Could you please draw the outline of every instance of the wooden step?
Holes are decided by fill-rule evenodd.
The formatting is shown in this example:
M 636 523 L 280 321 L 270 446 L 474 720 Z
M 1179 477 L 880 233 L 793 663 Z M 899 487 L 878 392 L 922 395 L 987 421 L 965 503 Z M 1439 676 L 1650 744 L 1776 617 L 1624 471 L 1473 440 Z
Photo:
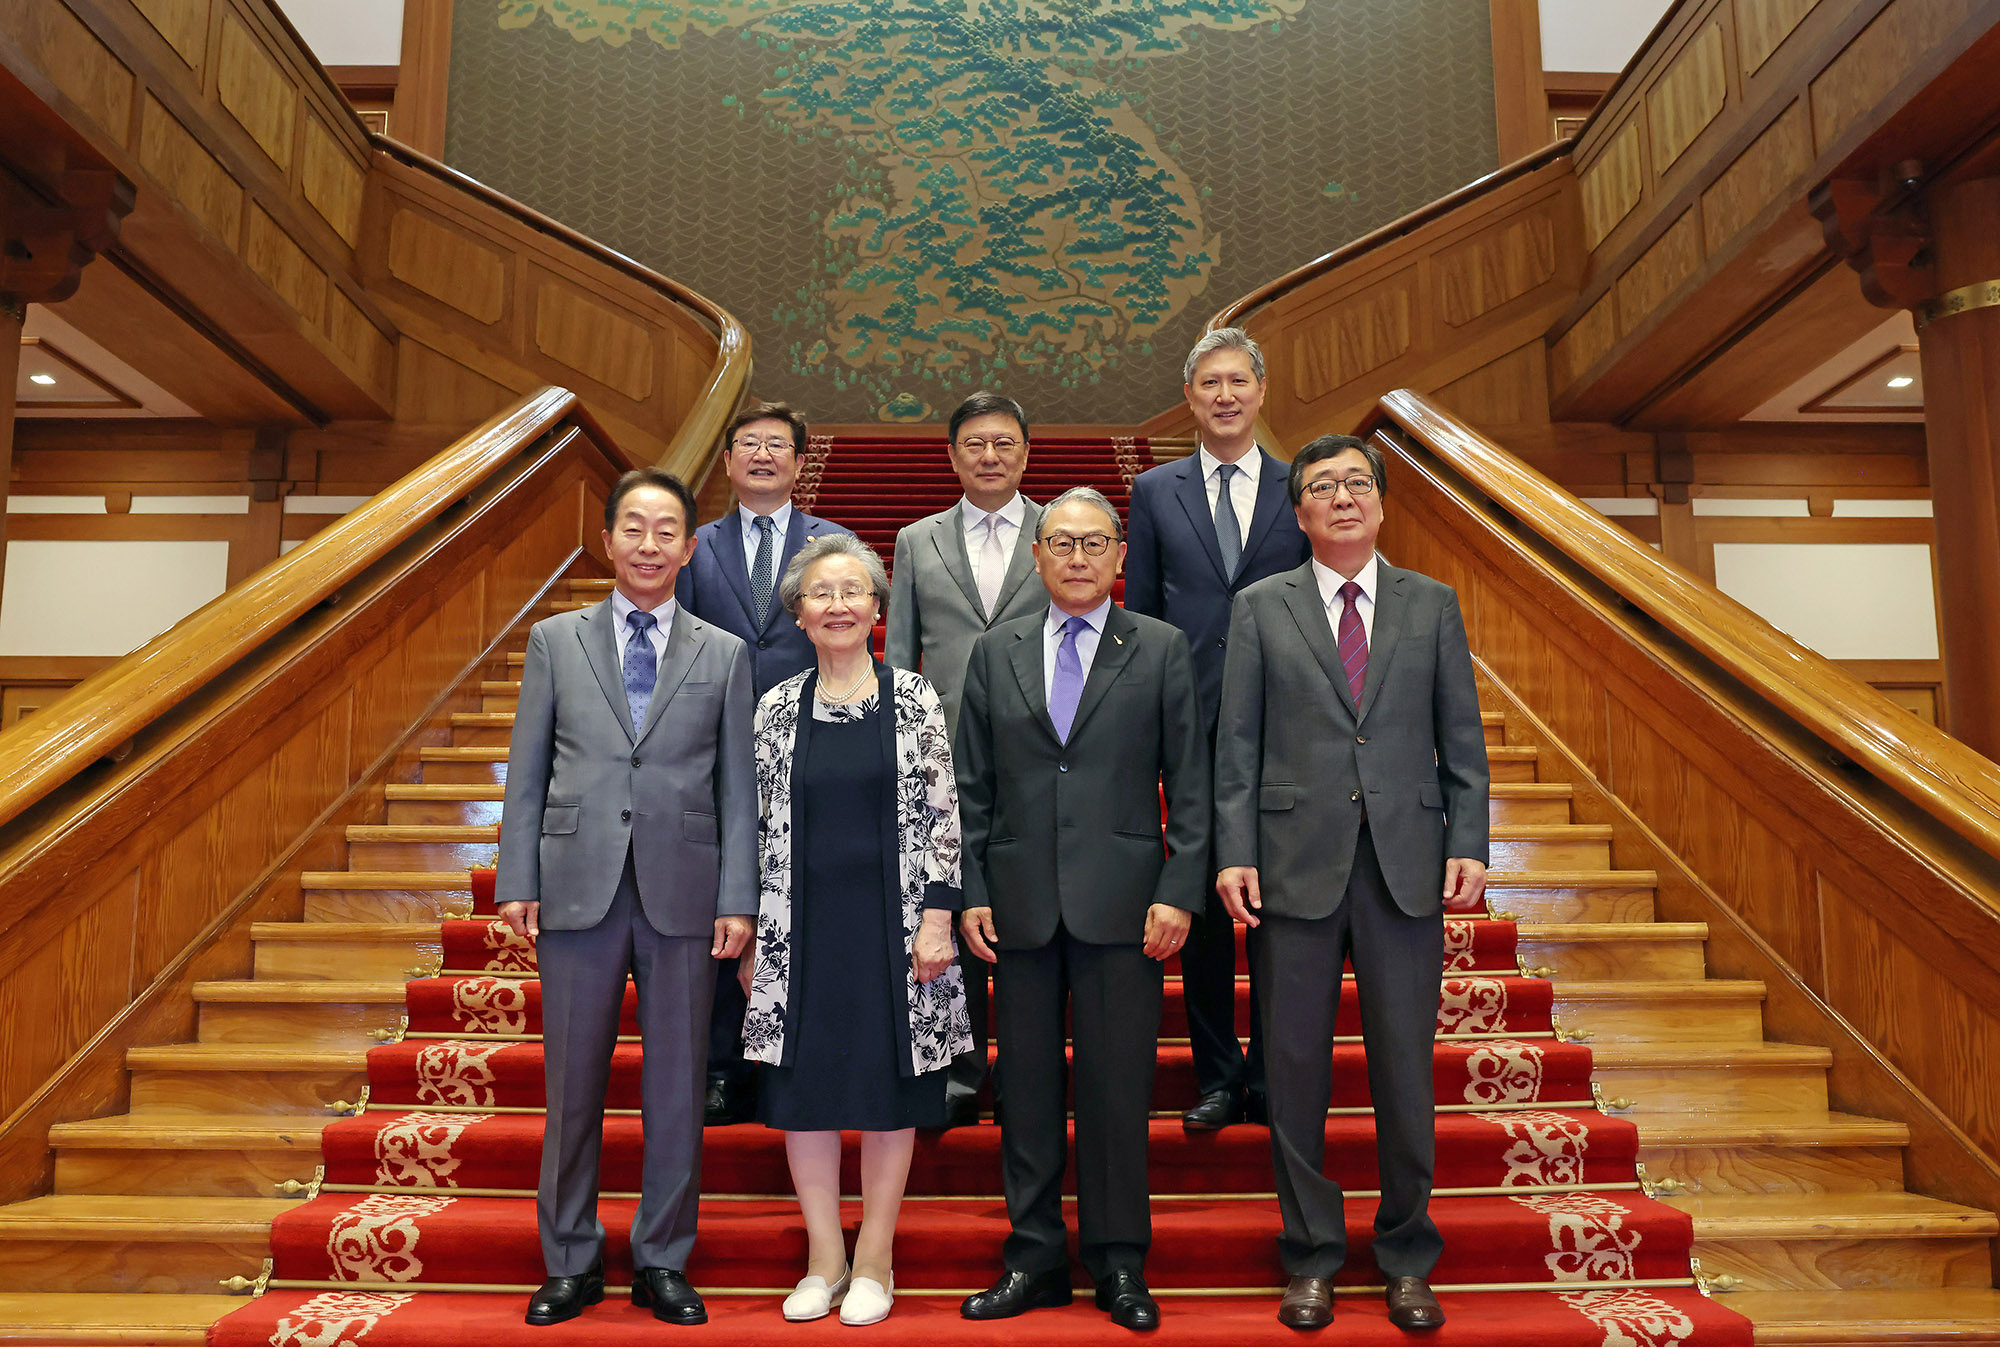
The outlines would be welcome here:
M 350 825 L 346 830 L 351 871 L 438 871 L 492 865 L 497 852 L 498 828 L 492 825 Z
M 384 822 L 390 825 L 433 825 L 492 826 L 500 823 L 505 784 L 492 782 L 442 784 L 427 782 L 423 784 L 390 784 L 385 789 L 386 812 Z
M 181 1043 L 129 1049 L 126 1060 L 131 1073 L 131 1111 L 188 1115 L 239 1114 L 247 1111 L 325 1116 L 334 1102 L 357 1100 L 366 1085 L 366 1046 L 336 1047 L 306 1045 Z
M 1525 968 L 1558 981 L 1599 981 L 1628 978 L 1652 981 L 1704 978 L 1707 925 L 1699 923 L 1600 923 L 1522 924 L 1519 929 L 1517 952 Z
M 267 1115 L 213 1115 L 195 1119 L 171 1114 L 139 1113 L 59 1124 L 50 1130 L 50 1144 L 55 1154 L 55 1192 L 60 1193 L 117 1194 L 143 1193 L 191 1196 L 271 1197 L 288 1178 L 309 1182 L 320 1159 L 320 1133 L 331 1116 Z
M 1491 782 L 1532 782 L 1537 780 L 1538 748 L 1531 746 L 1489 746 L 1487 750 Z
M 1763 1037 L 1762 1008 L 1766 993 L 1764 983 L 1750 980 L 1690 979 L 1650 982 L 1628 979 L 1613 982 L 1559 981 L 1554 984 L 1555 1016 L 1566 1032 L 1587 1036 L 1592 1045 L 1674 1043 L 1720 1046 L 1760 1043 Z
M 1640 1118 L 1640 1160 L 1653 1180 L 1670 1179 L 1682 1185 L 1683 1195 L 1806 1192 L 1902 1191 L 1903 1183 L 1902 1148 L 1908 1145 L 1909 1127 L 1892 1121 L 1834 1113 L 1821 1115 L 1784 1114 L 1645 1115 Z
M 485 680 L 480 683 L 481 710 L 485 712 L 501 712 L 512 713 L 517 710 L 521 684 L 517 681 L 503 681 Z
M 1694 1217 L 1694 1253 L 1706 1275 L 1734 1277 L 1741 1289 L 1753 1291 L 1814 1290 L 1908 1290 L 1949 1287 L 1989 1288 L 1992 1275 L 1987 1243 L 2000 1229 L 2000 1218 L 1991 1213 L 1908 1192 L 1706 1195 L 1660 1199 Z
M 433 923 L 302 922 L 254 922 L 251 933 L 254 953 L 253 976 L 258 979 L 291 980 L 404 980 L 412 968 L 441 958 L 441 936 Z
M 1851 1344 L 2000 1344 L 2000 1291 L 1987 1286 L 1906 1291 L 1855 1290 L 1833 1291 L 1742 1291 L 1719 1297 L 1718 1303 L 1752 1320 L 1757 1344 L 1782 1344 L 1786 1347 L 1847 1347 Z
M 1657 876 L 1654 871 L 1630 870 L 1554 871 L 1509 871 L 1501 867 L 1488 875 L 1487 903 L 1495 915 L 1524 922 L 1575 923 L 1594 921 L 1645 922 L 1653 919 Z
M 450 911 L 468 911 L 472 900 L 469 875 L 464 868 L 444 870 L 342 871 L 305 871 L 301 876 L 305 921 L 386 923 L 391 922 L 436 923 Z
M 198 1009 L 198 1041 L 205 1044 L 254 1044 L 283 1043 L 368 1046 L 373 1031 L 398 1027 L 407 1005 L 403 978 L 391 981 L 249 980 L 195 983 L 191 992 Z
M 123 1344 L 145 1347 L 155 1344 L 205 1344 L 209 1325 L 246 1304 L 242 1297 L 222 1294 L 110 1294 L 31 1292 L 0 1294 L 0 1343 Z
M 67 1194 L 38 1197 L 0 1208 L 0 1292 L 127 1292 L 212 1293 L 230 1276 L 256 1276 L 269 1250 L 270 1221 L 296 1203 L 288 1199 Z
M 1490 820 L 1495 824 L 1537 824 L 1550 825 L 1570 823 L 1573 787 L 1567 783 L 1515 782 L 1496 782 L 1491 787 Z
M 1827 1111 L 1826 1069 L 1831 1065 L 1831 1052 L 1820 1047 L 1763 1042 L 1709 1046 L 1696 1043 L 1593 1043 L 1594 1078 L 1608 1101 L 1628 1100 L 1631 1116 L 1668 1112 L 1778 1112 L 1799 1108 L 1820 1114 Z
M 420 749 L 419 757 L 421 780 L 428 785 L 503 784 L 506 778 L 507 749 L 505 745 L 497 747 L 467 747 L 433 746 Z
M 506 747 L 509 743 L 513 718 L 513 713 L 455 712 L 449 718 L 452 745 L 467 747 Z

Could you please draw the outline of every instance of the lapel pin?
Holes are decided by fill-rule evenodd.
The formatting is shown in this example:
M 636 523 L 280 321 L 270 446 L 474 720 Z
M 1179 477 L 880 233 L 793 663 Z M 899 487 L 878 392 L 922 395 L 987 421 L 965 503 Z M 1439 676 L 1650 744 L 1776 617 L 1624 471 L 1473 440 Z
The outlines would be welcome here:
M 1122 637 L 1114 634 L 1114 642 L 1121 646 L 1124 644 Z

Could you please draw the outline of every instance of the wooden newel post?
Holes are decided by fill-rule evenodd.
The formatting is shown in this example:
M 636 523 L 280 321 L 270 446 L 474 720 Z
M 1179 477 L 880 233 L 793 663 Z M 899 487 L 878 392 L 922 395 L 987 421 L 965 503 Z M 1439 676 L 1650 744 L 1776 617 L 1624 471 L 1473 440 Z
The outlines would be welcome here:
M 1947 726 L 1953 735 L 1990 759 L 2000 760 L 2000 177 L 1939 185 L 1928 194 L 1930 246 L 1935 270 L 1935 297 L 1915 306 L 1924 381 L 1926 431 L 1934 509 L 1943 632 Z

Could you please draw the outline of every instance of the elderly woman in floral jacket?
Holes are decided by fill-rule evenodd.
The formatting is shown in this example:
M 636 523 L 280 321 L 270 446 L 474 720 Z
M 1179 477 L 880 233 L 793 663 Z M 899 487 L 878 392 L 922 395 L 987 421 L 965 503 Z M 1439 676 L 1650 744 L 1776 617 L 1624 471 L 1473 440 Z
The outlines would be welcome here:
M 874 663 L 868 641 L 885 603 L 889 584 L 877 554 L 850 534 L 814 539 L 787 566 L 778 594 L 815 646 L 818 665 L 772 688 L 757 705 L 754 739 L 761 817 L 761 905 L 756 943 L 741 964 L 750 1003 L 745 1023 L 746 1057 L 766 1064 L 758 1103 L 762 1122 L 786 1132 L 787 1154 L 809 1239 L 807 1274 L 783 1306 L 788 1320 L 823 1318 L 837 1304 L 846 1324 L 876 1323 L 892 1307 L 892 1241 L 918 1128 L 944 1122 L 944 1067 L 972 1042 L 960 971 L 953 963 L 952 920 L 961 905 L 959 825 L 954 771 L 941 703 L 924 677 Z M 839 1213 L 840 1132 L 860 1130 L 863 1219 L 850 1265 Z

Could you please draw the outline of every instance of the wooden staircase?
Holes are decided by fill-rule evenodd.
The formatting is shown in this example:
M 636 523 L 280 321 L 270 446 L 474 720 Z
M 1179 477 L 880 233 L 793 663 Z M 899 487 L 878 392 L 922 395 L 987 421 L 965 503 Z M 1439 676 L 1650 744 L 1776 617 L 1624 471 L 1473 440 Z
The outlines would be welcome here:
M 349 827 L 347 870 L 303 873 L 304 921 L 257 924 L 253 978 L 196 984 L 197 1040 L 132 1050 L 130 1112 L 54 1128 L 55 1192 L 0 1210 L 0 1342 L 192 1342 L 241 1299 L 218 1293 L 225 1279 L 258 1275 L 272 1219 L 314 1175 L 322 1129 L 337 1103 L 361 1096 L 368 1047 L 400 1026 L 406 978 L 433 970 L 441 957 L 437 922 L 471 903 L 466 867 L 491 863 L 520 658 L 518 651 L 475 675 L 481 710 L 453 714 L 450 745 L 421 749 L 419 781 L 385 788 L 378 821 Z M 1489 686 L 1486 724 L 1494 777 L 1492 911 L 1519 921 L 1522 971 L 1553 980 L 1560 1032 L 1591 1043 L 1602 1102 L 1640 1124 L 1644 1172 L 1657 1196 L 1693 1214 L 1700 1276 L 1771 1343 L 2000 1342 L 2000 1293 L 1993 1289 L 1988 1249 L 2000 1226 L 1994 1215 L 1903 1190 L 1904 1126 L 1828 1110 L 1826 1050 L 1764 1040 L 1762 983 L 1706 978 L 1703 924 L 1655 921 L 1652 872 L 1613 868 L 1610 827 L 1573 821 L 1571 785 L 1537 779 L 1543 746 L 1528 741 L 1502 689 Z M 595 602 L 609 582 L 572 581 L 556 608 Z

